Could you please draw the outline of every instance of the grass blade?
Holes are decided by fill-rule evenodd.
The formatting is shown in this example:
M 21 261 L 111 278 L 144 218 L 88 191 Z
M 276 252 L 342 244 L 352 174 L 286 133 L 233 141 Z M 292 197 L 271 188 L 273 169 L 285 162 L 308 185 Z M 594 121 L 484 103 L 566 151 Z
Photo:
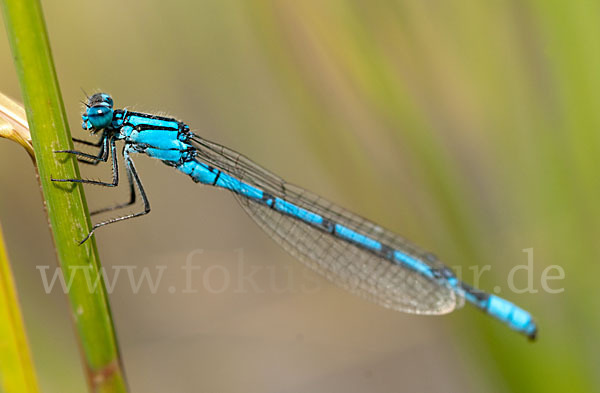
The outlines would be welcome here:
M 34 393 L 39 392 L 38 385 L 23 324 L 22 316 L 5 247 L 1 226 L 0 229 L 0 349 L 0 391 L 19 393 Z
M 41 7 L 39 0 L 2 0 L 2 5 L 6 27 L 22 91 L 38 167 L 40 181 L 57 254 L 66 282 L 72 282 L 68 295 L 72 314 L 83 356 L 90 390 L 96 392 L 125 392 L 126 387 L 105 287 L 100 274 L 100 263 L 94 238 L 79 247 L 77 240 L 84 237 L 91 225 L 84 193 L 81 185 L 57 186 L 50 181 L 51 176 L 58 178 L 79 178 L 79 171 L 75 160 L 70 157 L 58 161 L 53 151 L 72 148 L 72 143 L 52 58 Z M 100 282 L 95 288 L 89 286 L 87 276 L 81 271 L 87 271 L 92 282 Z

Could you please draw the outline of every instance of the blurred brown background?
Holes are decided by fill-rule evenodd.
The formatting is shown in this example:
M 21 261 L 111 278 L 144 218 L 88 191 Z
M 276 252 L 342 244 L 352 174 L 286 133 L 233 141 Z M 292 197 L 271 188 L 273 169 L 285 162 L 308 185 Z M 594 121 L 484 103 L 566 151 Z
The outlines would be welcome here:
M 470 1 L 280 1 L 266 2 L 204 1 L 78 1 L 44 2 L 49 33 L 73 135 L 83 137 L 80 125 L 82 91 L 112 93 L 117 107 L 168 114 L 185 121 L 201 135 L 238 150 L 292 182 L 319 193 L 432 250 L 472 283 L 474 267 L 491 266 L 478 283 L 534 313 L 540 326 L 540 340 L 534 344 L 470 307 L 442 317 L 414 316 L 386 310 L 336 288 L 306 270 L 271 241 L 241 210 L 231 195 L 197 185 L 171 168 L 141 156 L 136 163 L 152 202 L 152 215 L 99 230 L 97 236 L 102 260 L 111 277 L 119 266 L 128 266 L 137 280 L 146 266 L 153 277 L 165 270 L 155 294 L 145 284 L 135 294 L 123 269 L 110 299 L 132 392 L 511 392 L 598 392 L 600 303 L 597 290 L 600 180 L 597 161 L 600 151 L 600 6 L 597 2 L 517 1 L 484 2 Z M 0 218 L 6 236 L 43 392 L 80 392 L 85 388 L 65 297 L 58 287 L 47 296 L 37 266 L 56 266 L 40 196 L 28 157 L 12 143 L 0 140 Z M 507 284 L 510 270 L 527 263 L 528 248 L 534 249 L 533 284 L 538 293 L 514 293 Z M 0 39 L 0 51 L 3 55 L 1 91 L 18 99 L 19 90 L 6 39 Z M 87 188 L 91 209 L 126 199 L 128 191 Z M 559 264 L 566 276 L 549 284 L 565 291 L 551 295 L 540 286 L 543 269 Z M 187 284 L 182 268 L 189 258 L 202 269 L 193 274 L 193 293 L 182 293 Z M 109 178 L 109 168 L 81 168 L 86 177 Z M 517 289 L 529 285 L 523 270 L 515 274 Z M 253 273 L 255 286 L 243 280 Z

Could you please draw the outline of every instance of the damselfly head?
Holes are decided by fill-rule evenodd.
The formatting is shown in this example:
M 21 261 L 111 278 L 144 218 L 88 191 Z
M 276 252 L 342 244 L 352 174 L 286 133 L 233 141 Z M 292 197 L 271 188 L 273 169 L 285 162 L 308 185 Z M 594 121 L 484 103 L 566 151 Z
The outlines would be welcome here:
M 88 98 L 85 112 L 82 116 L 83 122 L 82 126 L 85 130 L 89 130 L 93 133 L 101 129 L 107 128 L 111 125 L 113 117 L 113 101 L 109 94 L 102 93 L 97 93 Z

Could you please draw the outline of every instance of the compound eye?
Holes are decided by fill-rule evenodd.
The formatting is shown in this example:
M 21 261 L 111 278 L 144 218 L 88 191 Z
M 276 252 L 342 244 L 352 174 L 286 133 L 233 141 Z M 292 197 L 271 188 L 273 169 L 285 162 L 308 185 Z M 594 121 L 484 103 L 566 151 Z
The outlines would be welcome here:
M 100 129 L 108 127 L 111 123 L 113 115 L 113 111 L 111 107 L 106 106 L 102 105 L 97 105 L 87 109 L 87 119 L 95 129 Z

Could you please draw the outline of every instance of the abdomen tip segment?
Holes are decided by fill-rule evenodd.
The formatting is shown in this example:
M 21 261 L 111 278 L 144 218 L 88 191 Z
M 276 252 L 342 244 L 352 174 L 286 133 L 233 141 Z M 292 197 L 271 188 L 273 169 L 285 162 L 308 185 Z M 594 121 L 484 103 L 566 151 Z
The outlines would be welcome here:
M 518 307 L 512 303 L 495 295 L 490 295 L 488 300 L 487 309 L 488 313 L 507 324 L 511 328 L 526 335 L 532 341 L 536 339 L 537 335 L 537 326 L 531 315 L 526 311 Z

